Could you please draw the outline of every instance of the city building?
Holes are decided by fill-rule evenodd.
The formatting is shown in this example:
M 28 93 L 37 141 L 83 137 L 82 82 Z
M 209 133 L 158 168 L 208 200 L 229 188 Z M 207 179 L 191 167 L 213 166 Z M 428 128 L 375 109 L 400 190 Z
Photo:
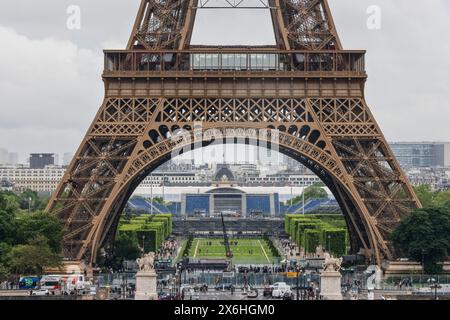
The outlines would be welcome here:
M 212 189 L 203 194 L 183 194 L 181 204 L 181 216 L 217 216 L 221 214 L 241 217 L 247 217 L 256 215 L 261 216 L 272 216 L 279 215 L 279 211 L 280 205 L 277 193 L 267 194 L 248 194 L 238 188 L 224 187 Z
M 8 149 L 2 148 L 0 148 L 0 165 L 14 165 L 18 164 L 18 153 L 14 152 L 9 152 Z
M 322 183 L 321 179 L 317 176 L 311 173 L 307 173 L 303 174 L 299 173 L 283 172 L 285 173 L 279 173 L 263 175 L 253 176 L 249 176 L 246 185 L 257 185 L 261 186 L 266 185 L 291 186 L 310 186 L 315 184 Z
M 390 144 L 392 150 L 403 169 L 416 168 L 424 168 L 443 167 L 450 166 L 450 143 L 432 142 L 397 142 Z
M 427 185 L 431 187 L 431 189 L 435 191 L 440 190 L 446 190 L 450 188 L 450 168 L 435 167 L 433 168 L 414 168 L 406 170 L 406 175 L 413 186 Z
M 15 166 L 0 166 L 0 181 L 7 181 L 14 185 L 14 191 L 23 191 L 29 189 L 41 193 L 52 193 L 57 187 L 65 172 L 65 168 L 58 166 L 47 166 L 41 169 L 34 169 L 21 165 Z
M 0 148 L 0 164 L 7 164 L 8 160 L 8 150 L 3 148 Z
M 181 201 L 181 216 L 218 216 L 221 214 L 239 217 L 247 217 L 256 215 L 261 216 L 274 216 L 280 214 L 280 205 L 278 193 L 264 194 L 249 194 L 236 187 L 237 182 L 234 174 L 226 164 L 218 164 L 212 183 L 216 188 L 209 190 L 205 193 L 189 194 L 183 194 Z
M 139 188 L 146 188 L 164 186 L 168 186 L 175 185 L 179 186 L 188 185 L 198 185 L 204 183 L 199 175 L 195 172 L 154 172 L 143 180 L 139 186 Z
M 11 181 L 4 179 L 2 180 L 0 180 L 0 190 L 3 191 L 14 191 L 14 185 Z
M 19 163 L 19 159 L 18 159 L 19 157 L 17 152 L 10 152 L 8 156 L 8 164 L 11 165 L 17 165 Z
M 55 156 L 55 154 L 45 153 L 40 153 L 38 154 L 30 154 L 30 159 L 29 157 L 30 163 L 30 169 L 43 169 L 47 166 L 55 165 L 57 160 Z

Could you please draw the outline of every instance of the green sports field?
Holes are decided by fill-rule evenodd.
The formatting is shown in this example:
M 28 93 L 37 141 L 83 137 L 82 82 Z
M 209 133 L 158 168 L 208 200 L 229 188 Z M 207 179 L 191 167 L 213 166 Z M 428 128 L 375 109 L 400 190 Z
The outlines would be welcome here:
M 233 253 L 233 264 L 272 264 L 275 260 L 266 242 L 262 239 L 230 239 L 231 250 Z M 225 259 L 225 248 L 223 244 L 223 239 L 205 239 L 197 238 L 193 240 L 192 246 L 189 252 L 189 257 L 200 259 Z

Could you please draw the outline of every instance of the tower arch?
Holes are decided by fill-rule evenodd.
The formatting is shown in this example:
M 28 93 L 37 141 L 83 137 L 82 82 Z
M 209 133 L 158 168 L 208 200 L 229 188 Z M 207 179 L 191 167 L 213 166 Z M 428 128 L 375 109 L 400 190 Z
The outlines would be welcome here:
M 367 77 L 365 70 L 365 50 L 343 50 L 326 0 L 271 0 L 267 2 L 272 15 L 278 45 L 271 47 L 197 47 L 189 45 L 196 11 L 202 8 L 202 1 L 156 0 L 142 0 L 133 30 L 126 50 L 106 50 L 103 77 L 105 88 L 105 99 L 60 184 L 50 200 L 47 210 L 57 216 L 65 225 L 64 256 L 70 260 L 93 262 L 98 249 L 110 233 L 114 233 L 119 216 L 132 192 L 146 175 L 184 147 L 191 146 L 196 149 L 215 142 L 277 146 L 281 152 L 298 160 L 320 176 L 336 197 L 345 215 L 352 239 L 352 248 L 359 249 L 379 264 L 385 259 L 394 259 L 389 236 L 402 217 L 421 205 L 388 145 L 364 98 L 364 88 Z

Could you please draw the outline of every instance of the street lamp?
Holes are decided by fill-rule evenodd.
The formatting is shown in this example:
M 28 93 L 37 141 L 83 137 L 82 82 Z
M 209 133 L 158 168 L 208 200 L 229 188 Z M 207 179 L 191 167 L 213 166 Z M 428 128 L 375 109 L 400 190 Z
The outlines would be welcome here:
M 296 300 L 299 300 L 299 283 L 300 271 L 301 271 L 299 266 L 297 266 L 297 277 L 296 282 L 297 282 L 296 286 L 297 284 L 296 291 Z
M 422 252 L 422 275 L 424 274 L 424 270 L 425 268 L 424 261 L 425 251 L 423 248 L 421 254 Z
M 331 235 L 328 235 L 327 237 L 328 241 L 327 243 L 328 247 L 327 245 L 328 249 L 328 252 L 331 254 L 330 250 L 331 252 Z
M 142 251 L 143 249 L 143 254 L 145 254 L 145 235 L 142 235 L 143 244 Z
M 303 186 L 302 191 L 302 215 L 305 215 L 305 182 L 303 182 L 302 185 Z
M 438 300 L 437 294 L 437 290 L 442 288 L 442 286 L 438 283 L 437 282 L 434 278 L 432 278 L 427 281 L 430 283 L 431 283 L 430 288 L 432 290 L 434 290 L 434 300 Z
M 28 211 L 30 214 L 31 211 L 32 199 L 30 196 L 28 199 Z
M 181 264 L 182 263 L 178 264 L 178 269 L 177 267 L 178 275 L 178 281 L 179 285 L 178 290 L 178 295 L 181 301 L 182 299 L 183 301 L 183 294 L 181 290 L 182 282 L 182 273 L 183 269 Z

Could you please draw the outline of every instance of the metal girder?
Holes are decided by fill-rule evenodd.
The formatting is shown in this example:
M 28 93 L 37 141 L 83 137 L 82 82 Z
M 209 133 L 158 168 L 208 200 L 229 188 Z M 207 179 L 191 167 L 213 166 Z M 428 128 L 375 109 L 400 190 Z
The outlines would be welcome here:
M 323 0 L 268 0 L 279 48 L 207 48 L 205 55 L 221 57 L 246 56 L 246 62 L 237 69 L 224 69 L 223 63 L 212 69 L 195 70 L 189 65 L 191 56 L 200 53 L 199 49 L 188 49 L 197 8 L 209 6 L 209 1 L 142 0 L 126 52 L 105 52 L 105 69 L 103 77 L 106 89 L 106 97 L 67 171 L 47 207 L 47 211 L 56 215 L 65 224 L 64 253 L 66 258 L 93 263 L 98 250 L 108 238 L 113 237 L 120 214 L 127 200 L 142 179 L 159 165 L 170 159 L 174 151 L 190 146 L 199 147 L 212 142 L 278 145 L 280 152 L 296 159 L 316 173 L 333 192 L 343 211 L 351 234 L 352 251 L 360 250 L 379 263 L 394 256 L 389 240 L 390 234 L 402 217 L 421 205 L 400 167 L 364 99 L 364 84 L 367 77 L 364 66 L 364 52 L 347 52 L 342 49 L 327 2 Z M 263 55 L 277 57 L 277 65 L 261 70 L 252 69 L 251 59 Z M 228 7 L 242 8 L 245 1 L 224 1 Z
M 268 0 L 199 0 L 198 7 L 197 5 L 196 9 L 231 9 L 229 8 L 238 9 L 270 9 L 275 7 L 271 7 Z
M 219 1 L 205 0 L 142 0 L 127 48 L 132 49 L 140 48 L 149 50 L 156 49 L 181 49 L 189 46 L 197 9 L 270 9 L 272 13 L 272 19 L 279 48 L 292 49 L 323 50 L 342 49 L 328 4 L 326 0 L 223 0 Z

